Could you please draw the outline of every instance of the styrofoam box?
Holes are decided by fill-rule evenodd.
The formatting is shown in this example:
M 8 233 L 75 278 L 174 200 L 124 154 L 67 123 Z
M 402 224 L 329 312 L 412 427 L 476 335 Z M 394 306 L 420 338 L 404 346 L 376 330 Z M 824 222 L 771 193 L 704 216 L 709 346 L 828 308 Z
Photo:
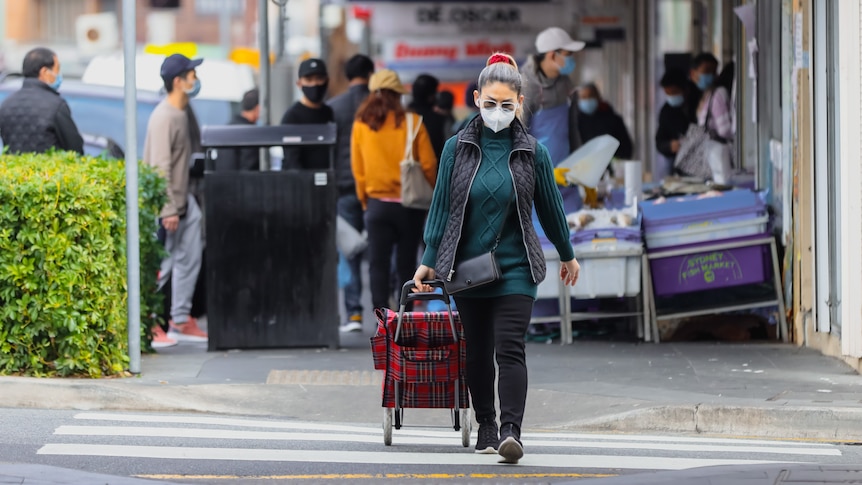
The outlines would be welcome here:
M 712 224 L 708 223 L 695 224 L 683 229 L 658 232 L 645 231 L 645 239 L 648 247 L 652 249 L 671 247 L 682 245 L 699 243 L 707 241 L 722 240 L 763 234 L 767 232 L 768 214 L 763 216 L 751 219 Z
M 574 245 L 575 254 L 580 265 L 580 275 L 577 284 L 571 288 L 571 295 L 577 298 L 586 299 L 613 297 L 628 297 L 637 296 L 641 290 L 641 259 L 643 248 L 641 243 L 612 240 L 594 240 L 593 242 Z

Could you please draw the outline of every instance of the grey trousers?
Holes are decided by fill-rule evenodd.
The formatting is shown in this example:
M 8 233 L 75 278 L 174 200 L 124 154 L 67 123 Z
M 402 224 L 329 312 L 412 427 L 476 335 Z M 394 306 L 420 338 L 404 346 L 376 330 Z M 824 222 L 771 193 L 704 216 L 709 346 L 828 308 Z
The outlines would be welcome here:
M 192 307 L 192 302 L 196 284 L 202 261 L 203 243 L 201 224 L 203 220 L 201 211 L 193 196 L 189 194 L 186 215 L 180 219 L 178 228 L 174 233 L 167 233 L 165 246 L 168 256 L 162 261 L 159 275 L 158 288 L 161 289 L 171 277 L 171 317 L 174 323 L 182 323 L 188 321 Z

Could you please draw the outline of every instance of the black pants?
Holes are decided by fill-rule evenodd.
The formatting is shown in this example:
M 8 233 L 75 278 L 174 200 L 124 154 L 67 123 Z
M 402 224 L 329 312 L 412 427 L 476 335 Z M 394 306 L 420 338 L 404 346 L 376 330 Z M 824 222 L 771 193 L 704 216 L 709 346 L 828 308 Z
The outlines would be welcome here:
M 500 424 L 513 423 L 520 429 L 524 413 L 528 383 L 525 353 L 525 336 L 531 316 L 534 300 L 526 295 L 509 295 L 495 298 L 454 298 L 462 320 L 467 346 L 467 380 L 477 421 L 481 423 L 493 421 L 496 417 L 494 388 L 495 376 L 494 359 L 496 350 L 496 361 L 499 368 L 498 393 L 500 404 Z
M 368 238 L 369 277 L 373 308 L 389 307 L 389 297 L 395 294 L 391 278 L 392 257 L 394 253 L 396 270 L 401 284 L 412 279 L 418 265 L 418 249 L 421 241 L 427 211 L 407 208 L 396 202 L 386 202 L 369 198 L 365 215 L 365 222 Z M 413 309 L 410 304 L 407 309 Z M 400 292 L 400 286 L 396 289 Z

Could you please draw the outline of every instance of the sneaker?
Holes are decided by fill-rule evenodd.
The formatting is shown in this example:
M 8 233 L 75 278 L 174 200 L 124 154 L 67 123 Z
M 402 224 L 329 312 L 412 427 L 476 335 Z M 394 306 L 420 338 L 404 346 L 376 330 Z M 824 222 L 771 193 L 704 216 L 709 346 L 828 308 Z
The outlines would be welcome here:
M 344 333 L 351 332 L 361 332 L 362 328 L 362 316 L 359 314 L 353 314 L 349 317 L 348 321 L 340 326 L 340 331 Z
M 520 440 L 520 431 L 517 426 L 511 423 L 507 423 L 502 426 L 500 437 L 501 439 L 498 448 L 498 452 L 502 457 L 501 463 L 516 464 L 523 457 L 524 453 L 522 444 Z
M 151 347 L 155 349 L 164 348 L 174 346 L 178 344 L 177 340 L 169 337 L 160 326 L 157 325 L 152 328 L 152 337 Z
M 198 327 L 196 319 L 190 317 L 186 322 L 177 324 L 172 321 L 170 322 L 170 327 L 168 336 L 179 341 L 194 342 L 208 342 L 208 334 Z
M 487 423 L 479 423 L 477 445 L 476 443 L 475 453 L 480 454 L 497 454 L 497 448 L 499 444 L 498 428 L 496 422 L 492 421 Z

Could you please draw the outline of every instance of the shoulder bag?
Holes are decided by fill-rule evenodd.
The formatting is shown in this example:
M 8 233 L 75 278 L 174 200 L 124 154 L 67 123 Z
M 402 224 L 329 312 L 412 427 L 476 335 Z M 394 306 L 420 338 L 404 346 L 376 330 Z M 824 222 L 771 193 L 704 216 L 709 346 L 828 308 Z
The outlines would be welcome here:
M 692 124 L 690 125 L 684 138 L 682 139 L 679 150 L 676 156 L 675 167 L 682 171 L 687 175 L 700 178 L 705 180 L 712 178 L 712 172 L 708 158 L 708 148 L 709 142 L 715 136 L 709 128 L 712 100 L 712 93 L 710 93 L 710 98 L 708 102 L 706 118 L 704 125 Z
M 413 152 L 414 141 L 421 127 L 422 119 L 420 115 L 416 128 L 413 127 L 413 113 L 406 113 L 407 135 L 404 158 L 400 163 L 401 177 L 401 195 L 402 205 L 407 208 L 427 210 L 430 208 L 433 195 L 433 188 L 426 178 L 421 165 L 415 158 Z

